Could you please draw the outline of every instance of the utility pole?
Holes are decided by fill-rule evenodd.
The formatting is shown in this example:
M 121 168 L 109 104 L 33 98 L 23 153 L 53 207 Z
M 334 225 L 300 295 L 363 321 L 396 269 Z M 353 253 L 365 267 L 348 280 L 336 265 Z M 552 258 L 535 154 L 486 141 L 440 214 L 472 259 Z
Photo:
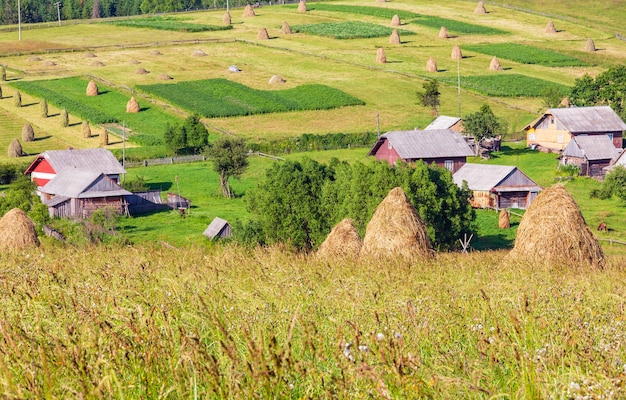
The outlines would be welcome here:
M 20 0 L 18 0 L 17 4 L 18 8 L 18 33 L 19 41 L 23 40 L 22 39 L 21 32 L 21 4 Z
M 59 2 L 53 3 L 55 4 L 57 8 L 58 20 L 58 25 L 61 26 L 60 8 L 60 6 L 61 4 L 59 0 Z

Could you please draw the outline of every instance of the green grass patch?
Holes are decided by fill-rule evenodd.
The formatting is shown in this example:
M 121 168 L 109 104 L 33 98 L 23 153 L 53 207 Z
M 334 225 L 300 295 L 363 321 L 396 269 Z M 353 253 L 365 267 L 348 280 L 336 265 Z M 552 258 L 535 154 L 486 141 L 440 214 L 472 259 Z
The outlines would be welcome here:
M 86 96 L 85 93 L 88 81 L 79 77 L 73 77 L 51 80 L 29 81 L 17 81 L 10 84 L 16 89 L 42 99 L 57 107 L 67 109 L 69 113 L 95 124 L 119 123 L 129 128 L 128 139 L 133 142 L 144 145 L 152 145 L 161 143 L 165 125 L 180 123 L 180 119 L 166 112 L 155 106 L 139 100 L 141 111 L 137 113 L 126 113 L 126 104 L 129 99 L 129 95 L 118 92 L 101 84 L 98 85 L 100 94 L 96 96 Z
M 167 17 L 153 16 L 155 17 L 137 18 L 107 22 L 109 24 L 117 26 L 138 28 L 142 28 L 193 33 L 202 32 L 227 30 L 232 29 L 232 25 L 224 26 L 220 26 L 201 24 L 196 24 L 184 22 L 179 19 L 171 17 Z
M 519 74 L 497 74 L 495 73 L 491 75 L 467 76 L 461 77 L 461 87 L 467 89 L 490 96 L 505 97 L 538 97 L 543 95 L 548 88 L 553 88 L 563 93 L 567 93 L 570 89 L 568 86 L 548 81 Z M 442 78 L 441 81 L 451 84 L 456 84 L 457 80 L 454 76 L 446 78 Z
M 462 49 L 495 56 L 524 64 L 533 64 L 554 67 L 562 67 L 583 66 L 588 65 L 577 58 L 550 50 L 514 43 L 492 43 L 494 44 L 466 45 Z
M 348 21 L 344 22 L 295 25 L 291 27 L 294 32 L 339 39 L 354 39 L 382 37 L 391 35 L 394 29 L 380 25 L 357 21 Z M 398 30 L 399 35 L 415 35 L 414 31 Z
M 314 3 L 311 5 L 307 5 L 307 11 L 319 11 L 342 12 L 391 19 L 395 14 L 402 20 L 407 20 L 421 17 L 420 14 L 403 10 L 376 7 L 364 6 L 339 5 L 335 4 L 318 3 Z
M 323 85 L 315 84 L 309 84 L 286 90 L 278 90 L 267 91 L 254 89 L 244 85 L 224 79 L 212 79 L 208 80 L 189 81 L 172 84 L 140 85 L 137 88 L 160 98 L 188 111 L 197 113 L 207 118 L 239 116 L 279 112 L 309 110 L 323 110 L 355 105 L 364 105 L 364 102 L 340 90 Z
M 509 32 L 499 29 L 486 26 L 473 24 L 455 20 L 432 16 L 422 16 L 410 22 L 419 25 L 433 28 L 439 30 L 443 25 L 451 33 L 461 34 L 488 35 L 500 35 L 509 34 Z

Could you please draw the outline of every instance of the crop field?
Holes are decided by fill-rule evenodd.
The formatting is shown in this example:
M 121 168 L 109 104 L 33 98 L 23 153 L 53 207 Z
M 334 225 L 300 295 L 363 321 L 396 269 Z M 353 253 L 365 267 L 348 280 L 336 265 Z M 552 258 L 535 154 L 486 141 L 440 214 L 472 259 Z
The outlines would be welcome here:
M 112 21 L 110 24 L 117 26 L 131 27 L 184 32 L 193 32 L 191 33 L 225 30 L 232 29 L 232 25 L 224 26 L 219 26 L 189 23 L 177 18 L 167 17 L 149 17 L 145 18 L 136 18 L 125 20 Z
M 392 28 L 374 24 L 356 21 L 346 21 L 348 22 L 296 25 L 292 26 L 292 30 L 297 33 L 302 33 L 339 39 L 375 38 L 389 36 L 393 32 Z M 414 32 L 401 29 L 397 32 L 401 35 L 414 35 Z
M 472 51 L 495 56 L 524 64 L 535 64 L 556 67 L 573 67 L 586 65 L 584 62 L 574 57 L 563 54 L 550 50 L 520 44 L 510 43 L 493 43 L 495 44 L 471 45 L 465 46 L 466 49 Z
M 313 3 L 307 6 L 307 11 L 318 11 L 337 12 L 362 15 L 383 18 L 390 21 L 396 14 L 402 21 L 406 21 L 418 18 L 420 14 L 400 9 L 394 9 L 378 7 L 366 6 L 345 5 L 339 4 L 325 3 L 319 2 L 321 3 Z
M 517 74 L 490 74 L 492 75 L 472 76 L 461 77 L 461 85 L 467 89 L 472 90 L 485 95 L 499 97 L 537 97 L 542 95 L 547 89 L 553 89 L 565 95 L 570 90 L 567 86 L 540 79 Z M 445 78 L 444 82 L 454 83 L 454 78 Z

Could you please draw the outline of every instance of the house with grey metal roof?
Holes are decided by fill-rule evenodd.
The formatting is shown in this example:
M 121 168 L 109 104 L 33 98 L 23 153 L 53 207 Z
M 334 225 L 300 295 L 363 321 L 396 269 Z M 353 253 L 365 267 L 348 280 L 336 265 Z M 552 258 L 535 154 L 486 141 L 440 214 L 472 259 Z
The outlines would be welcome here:
M 607 167 L 621 154 L 621 150 L 614 147 L 613 142 L 607 135 L 586 136 L 575 136 L 569 143 L 563 151 L 560 160 L 560 165 L 577 165 L 580 169 L 580 175 L 601 178 L 604 176 L 603 168 Z
M 218 238 L 227 238 L 231 237 L 231 228 L 229 223 L 225 220 L 216 216 L 202 234 L 212 240 Z
M 550 150 L 562 151 L 573 137 L 584 135 L 595 136 L 604 135 L 611 139 L 615 148 L 622 148 L 623 133 L 626 129 L 626 124 L 613 110 L 610 106 L 596 106 L 588 107 L 551 108 L 524 128 L 526 132 L 528 146 L 537 146 Z
M 462 136 L 457 132 L 447 129 L 428 130 L 390 131 L 380 136 L 369 152 L 367 156 L 375 156 L 378 161 L 386 160 L 393 166 L 399 160 L 410 162 L 422 161 L 428 164 L 434 164 L 446 168 L 454 173 L 466 162 L 466 158 L 474 154 Z
M 462 189 L 465 182 L 472 192 L 471 205 L 476 208 L 493 208 L 497 209 L 508 208 L 515 208 L 526 209 L 542 188 L 515 166 L 467 163 L 452 175 L 454 182 Z
M 463 130 L 463 124 L 461 118 L 448 116 L 439 116 L 423 130 L 430 130 L 449 129 L 461 133 Z
M 603 172 L 606 174 L 610 172 L 617 167 L 621 167 L 626 168 L 626 150 L 623 150 L 621 154 L 607 167 L 603 167 Z

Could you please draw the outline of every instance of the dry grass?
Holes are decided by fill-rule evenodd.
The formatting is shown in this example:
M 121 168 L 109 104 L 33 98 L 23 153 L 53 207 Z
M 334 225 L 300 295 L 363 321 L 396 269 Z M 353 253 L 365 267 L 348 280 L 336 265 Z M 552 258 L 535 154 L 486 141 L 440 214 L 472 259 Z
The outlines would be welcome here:
M 318 249 L 316 255 L 317 253 L 318 258 L 328 259 L 343 258 L 350 258 L 354 259 L 358 258 L 360 252 L 363 244 L 358 232 L 351 219 L 344 219 L 332 229 L 330 233 Z
M 504 209 L 502 209 L 499 214 L 498 219 L 498 225 L 499 229 L 506 229 L 510 228 L 510 216 L 508 210 Z
M 595 44 L 593 40 L 594 39 L 588 38 L 585 45 L 585 51 L 588 52 L 594 52 L 596 51 Z
M 553 21 L 551 19 L 544 30 L 545 33 L 551 33 L 549 34 L 556 33 L 557 33 L 557 30 Z
M 40 245 L 33 222 L 23 211 L 17 208 L 13 208 L 4 215 L 0 220 L 0 248 L 7 251 L 32 247 L 36 247 Z

